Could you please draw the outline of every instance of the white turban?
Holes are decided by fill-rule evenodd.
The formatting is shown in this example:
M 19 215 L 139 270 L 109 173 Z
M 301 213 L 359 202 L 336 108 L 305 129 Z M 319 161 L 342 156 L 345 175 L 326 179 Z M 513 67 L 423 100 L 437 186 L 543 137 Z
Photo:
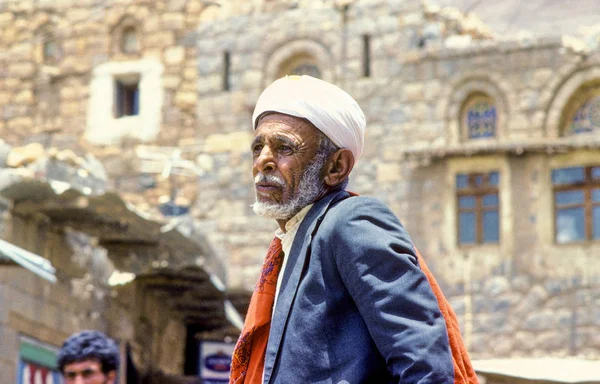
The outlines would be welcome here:
M 337 147 L 349 149 L 353 154 L 356 162 L 363 151 L 366 120 L 364 114 L 356 101 L 347 93 L 338 87 L 322 80 L 308 76 L 286 76 L 277 80 L 264 90 L 257 102 L 253 115 L 253 129 L 257 128 L 259 118 L 266 112 L 276 112 L 306 119 L 327 136 Z

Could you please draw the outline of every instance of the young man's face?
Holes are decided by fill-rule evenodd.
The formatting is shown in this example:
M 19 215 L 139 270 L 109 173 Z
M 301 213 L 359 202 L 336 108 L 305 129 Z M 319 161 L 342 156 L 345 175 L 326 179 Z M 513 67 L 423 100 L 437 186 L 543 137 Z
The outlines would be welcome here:
M 70 363 L 64 366 L 63 370 L 63 374 L 66 384 L 116 384 L 116 373 L 114 370 L 109 372 L 106 375 L 102 370 L 102 365 L 100 361 L 96 359 L 88 359 L 82 361 Z

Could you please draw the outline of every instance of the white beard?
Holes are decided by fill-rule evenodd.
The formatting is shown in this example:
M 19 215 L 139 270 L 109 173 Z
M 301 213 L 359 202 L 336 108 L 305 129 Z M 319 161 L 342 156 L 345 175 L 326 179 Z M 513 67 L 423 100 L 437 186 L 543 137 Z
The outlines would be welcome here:
M 259 201 L 257 195 L 255 203 L 252 206 L 254 211 L 257 215 L 276 220 L 289 220 L 306 206 L 314 202 L 325 190 L 324 184 L 320 176 L 321 170 L 327 157 L 323 154 L 318 154 L 315 158 L 305 170 L 300 180 L 298 187 L 298 193 L 289 201 L 281 203 L 269 203 Z M 271 175 L 267 176 L 260 173 L 255 176 L 255 183 L 262 181 L 267 181 L 276 183 L 281 186 L 285 186 L 285 181 L 276 176 Z

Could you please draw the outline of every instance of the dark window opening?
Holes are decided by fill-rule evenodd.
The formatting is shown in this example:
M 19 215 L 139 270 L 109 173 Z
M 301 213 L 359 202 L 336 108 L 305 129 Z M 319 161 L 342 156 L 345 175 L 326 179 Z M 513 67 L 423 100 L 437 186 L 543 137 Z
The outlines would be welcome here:
M 487 173 L 457 174 L 456 177 L 458 229 L 458 243 L 461 245 L 472 245 L 488 243 L 499 243 L 499 194 L 498 190 L 499 182 L 499 173 L 495 171 Z
M 364 35 L 363 38 L 363 76 L 366 77 L 370 77 L 371 73 L 371 51 L 370 36 L 368 35 Z
M 231 64 L 230 53 L 228 52 L 224 52 L 223 61 L 223 90 L 228 92 L 231 88 L 230 79 L 230 68 Z
M 115 117 L 118 118 L 128 116 L 135 116 L 139 114 L 139 99 L 140 95 L 139 88 L 139 79 L 134 81 L 116 80 L 116 102 Z
M 123 31 L 121 38 L 121 52 L 129 54 L 134 53 L 138 51 L 138 42 L 137 33 L 135 28 L 130 26 L 131 27 L 126 27 Z
M 584 241 L 596 240 L 600 239 L 600 166 L 579 166 L 552 170 L 552 179 L 554 194 L 555 242 L 561 244 Z
M 50 39 L 44 42 L 43 45 L 43 58 L 45 62 L 54 62 L 58 61 L 59 57 L 59 48 L 57 42 L 52 38 L 50 38 Z

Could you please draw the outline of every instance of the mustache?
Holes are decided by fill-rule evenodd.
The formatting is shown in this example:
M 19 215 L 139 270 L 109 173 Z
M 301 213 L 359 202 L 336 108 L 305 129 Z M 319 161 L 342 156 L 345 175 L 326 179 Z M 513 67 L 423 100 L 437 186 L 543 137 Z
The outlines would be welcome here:
M 260 183 L 264 183 L 265 182 L 275 184 L 279 186 L 285 186 L 285 181 L 281 178 L 275 175 L 266 175 L 259 173 L 254 177 L 254 182 L 255 184 Z

